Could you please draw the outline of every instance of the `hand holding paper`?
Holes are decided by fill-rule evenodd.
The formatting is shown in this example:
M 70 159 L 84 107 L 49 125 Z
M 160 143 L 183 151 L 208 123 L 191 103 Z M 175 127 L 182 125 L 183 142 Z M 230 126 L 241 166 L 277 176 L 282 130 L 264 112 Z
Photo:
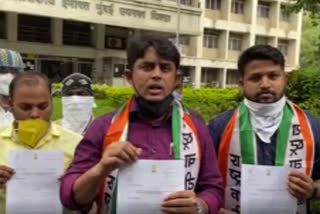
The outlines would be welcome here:
M 9 152 L 9 165 L 15 169 L 16 173 L 9 181 L 7 185 L 6 202 L 6 214 L 57 214 L 62 213 L 62 207 L 59 196 L 59 178 L 63 173 L 63 160 L 64 156 L 62 151 L 25 150 L 17 150 Z
M 161 203 L 165 197 L 174 192 L 183 191 L 184 189 L 184 160 L 138 160 L 137 162 L 119 171 L 118 180 L 117 214 L 160 214 L 164 214 L 161 210 Z
M 3 165 L 0 165 L 0 188 L 3 188 L 4 186 L 10 178 L 14 175 L 15 171 L 11 168 L 7 166 Z

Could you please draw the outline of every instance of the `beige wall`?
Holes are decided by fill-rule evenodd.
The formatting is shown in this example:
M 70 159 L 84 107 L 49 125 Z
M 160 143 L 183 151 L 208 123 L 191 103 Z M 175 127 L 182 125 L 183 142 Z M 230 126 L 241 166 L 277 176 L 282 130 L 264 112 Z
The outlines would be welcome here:
M 246 21 L 245 16 L 243 14 L 239 14 L 231 13 L 231 19 L 229 20 L 236 22 L 240 22 L 245 23 Z
M 216 10 L 206 9 L 205 12 L 205 17 L 213 20 L 221 19 L 222 18 L 221 13 L 221 11 L 220 10 Z
M 203 49 L 203 58 L 214 59 L 221 58 L 219 52 L 219 50 L 218 49 L 204 48 Z
M 180 45 L 179 47 L 181 55 L 184 56 L 194 56 L 195 50 L 195 48 L 191 46 L 184 45 Z
M 258 17 L 257 20 L 257 25 L 261 26 L 262 28 L 262 26 L 266 28 L 267 29 L 269 29 L 271 27 L 270 24 L 271 23 L 270 19 L 269 19 Z
M 291 30 L 290 24 L 288 22 L 280 21 L 280 28 L 285 31 L 287 31 Z
M 0 10 L 5 11 L 28 14 L 66 19 L 70 19 L 92 23 L 96 23 L 108 25 L 114 25 L 138 29 L 153 30 L 158 31 L 175 33 L 178 20 L 176 4 L 175 2 L 167 1 L 154 1 L 150 5 L 150 1 L 144 0 L 127 1 L 125 0 L 116 0 L 109 2 L 97 0 L 92 0 L 72 1 L 72 4 L 67 4 L 67 1 L 59 0 L 54 0 L 54 4 L 44 3 L 47 1 L 25 1 L 7 0 L 5 1 L 1 1 Z M 185 34 L 196 35 L 200 35 L 200 20 L 201 10 L 194 7 L 181 7 L 181 17 L 180 21 L 181 27 L 181 32 Z M 100 10 L 103 6 L 106 10 Z
M 228 60 L 237 61 L 241 53 L 241 51 L 239 51 L 229 50 L 228 55 Z

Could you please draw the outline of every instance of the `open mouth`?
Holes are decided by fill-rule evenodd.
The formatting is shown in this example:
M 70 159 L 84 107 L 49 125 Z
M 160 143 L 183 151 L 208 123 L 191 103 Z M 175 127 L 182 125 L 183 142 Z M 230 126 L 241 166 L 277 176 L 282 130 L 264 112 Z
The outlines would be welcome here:
M 154 85 L 150 85 L 148 88 L 149 93 L 152 95 L 156 95 L 161 93 L 163 89 L 163 87 L 159 85 L 155 84 Z

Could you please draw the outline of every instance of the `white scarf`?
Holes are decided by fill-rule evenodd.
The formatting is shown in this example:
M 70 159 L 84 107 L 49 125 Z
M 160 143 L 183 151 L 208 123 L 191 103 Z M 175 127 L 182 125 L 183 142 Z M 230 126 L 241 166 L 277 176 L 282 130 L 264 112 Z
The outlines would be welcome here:
M 0 107 L 0 129 L 5 126 L 7 126 L 11 124 L 14 120 L 14 118 L 11 112 L 6 110 L 1 107 L 1 104 Z
M 244 103 L 249 110 L 250 114 L 250 118 L 252 125 L 254 131 L 258 136 L 264 143 L 271 143 L 271 138 L 274 133 L 275 133 L 279 126 L 280 125 L 283 114 L 283 109 L 286 102 L 286 99 L 284 95 L 280 100 L 274 103 L 267 104 L 257 103 L 249 100 L 245 98 Z
M 5 73 L 7 74 L 0 74 L 0 94 L 7 96 L 9 96 L 9 86 L 11 82 L 14 78 L 14 75 L 10 73 Z
M 62 126 L 71 130 L 79 134 L 83 134 L 83 133 L 87 128 L 92 118 L 92 108 L 94 108 L 95 107 L 94 98 L 93 96 L 69 96 L 65 97 L 62 97 L 63 111 L 63 115 Z

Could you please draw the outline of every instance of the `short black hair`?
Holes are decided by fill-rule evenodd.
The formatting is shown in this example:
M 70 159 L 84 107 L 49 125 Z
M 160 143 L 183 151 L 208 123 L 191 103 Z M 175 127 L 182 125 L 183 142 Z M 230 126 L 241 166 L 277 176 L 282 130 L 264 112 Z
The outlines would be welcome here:
M 18 84 L 19 85 L 36 86 L 40 84 L 40 81 L 43 81 L 46 85 L 50 94 L 51 94 L 51 84 L 49 80 L 45 74 L 37 72 L 21 72 L 20 74 L 19 72 L 11 82 L 9 86 L 9 94 L 10 98 L 12 98 L 14 94 L 14 92 Z
M 129 46 L 128 44 L 127 53 L 128 67 L 131 71 L 133 68 L 134 64 L 139 58 L 143 58 L 146 52 L 149 47 L 153 47 L 158 55 L 160 57 L 166 60 L 173 61 L 178 71 L 180 64 L 180 56 L 179 52 L 173 43 L 166 38 L 146 38 L 140 37 L 142 38 L 133 38 L 133 39 L 129 41 Z
M 280 65 L 283 70 L 285 66 L 285 59 L 283 55 L 280 50 L 276 48 L 269 45 L 256 45 L 249 48 L 243 52 L 239 58 L 238 63 L 238 70 L 243 77 L 244 73 L 244 70 L 246 66 L 247 65 L 251 62 L 255 60 L 270 60 L 276 65 Z

